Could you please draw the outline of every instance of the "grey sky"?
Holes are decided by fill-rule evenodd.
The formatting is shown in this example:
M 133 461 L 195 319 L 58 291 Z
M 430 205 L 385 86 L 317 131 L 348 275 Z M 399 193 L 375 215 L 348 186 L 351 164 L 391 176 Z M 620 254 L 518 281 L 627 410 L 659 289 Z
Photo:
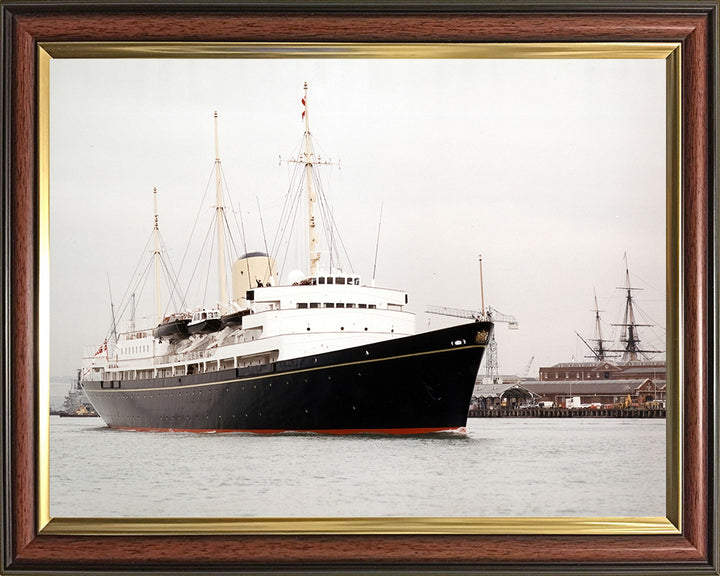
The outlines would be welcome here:
M 519 331 L 498 325 L 499 362 L 502 373 L 520 372 L 533 355 L 534 367 L 582 358 L 586 352 L 574 331 L 592 338 L 594 288 L 609 332 L 618 318 L 626 252 L 641 306 L 660 327 L 646 335 L 648 346 L 661 346 L 665 322 L 665 65 L 663 60 L 52 60 L 51 64 L 51 376 L 72 375 L 79 365 L 84 345 L 100 345 L 110 324 L 108 278 L 117 302 L 126 288 L 152 229 L 152 188 L 158 186 L 161 231 L 177 268 L 214 165 L 213 111 L 220 113 L 220 152 L 232 202 L 242 210 L 250 250 L 263 250 L 256 198 L 261 206 L 267 237 L 273 237 L 288 182 L 288 168 L 277 161 L 294 153 L 303 133 L 301 97 L 305 80 L 309 85 L 311 128 L 317 145 L 342 166 L 325 173 L 325 188 L 333 203 L 337 225 L 355 270 L 371 280 L 380 205 L 384 204 L 376 284 L 407 290 L 419 331 L 448 325 L 451 319 L 423 314 L 426 304 L 480 308 L 478 254 L 483 253 L 486 304 L 519 319 Z M 152 302 L 151 285 L 143 293 Z

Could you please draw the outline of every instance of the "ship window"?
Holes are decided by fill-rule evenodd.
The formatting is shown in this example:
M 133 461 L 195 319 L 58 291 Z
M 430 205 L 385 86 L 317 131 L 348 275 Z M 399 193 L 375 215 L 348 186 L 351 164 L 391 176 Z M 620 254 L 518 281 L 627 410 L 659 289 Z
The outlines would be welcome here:
M 308 304 L 306 303 L 297 303 L 297 308 L 308 308 Z
M 344 308 L 345 306 L 345 304 L 343 303 L 337 303 L 336 306 L 336 308 Z
M 318 280 L 318 284 L 325 284 L 325 277 L 319 277 Z
M 362 309 L 366 309 L 367 307 L 367 305 L 365 304 L 358 304 L 358 307 Z
M 316 302 L 312 302 L 314 303 L 310 303 L 309 307 L 312 308 L 319 308 L 320 306 L 320 304 Z
M 355 278 L 354 281 L 354 285 L 360 285 L 360 280 L 359 278 Z
M 353 279 L 349 277 L 347 279 L 347 283 L 348 285 L 352 285 L 353 283 Z
M 327 280 L 327 284 L 333 284 L 334 280 L 333 277 L 328 277 Z
M 356 304 L 352 303 L 350 303 L 345 306 L 348 308 L 355 308 L 356 306 Z
M 333 303 L 324 303 L 324 307 L 327 308 L 334 308 L 335 306 L 335 304 Z
M 317 283 L 317 278 L 312 278 L 311 281 L 311 285 L 316 285 Z
M 336 278 L 336 284 L 340 284 L 344 285 L 345 283 L 345 278 L 341 277 L 337 277 L 339 278 Z
M 370 309 L 376 309 L 376 305 L 374 304 L 369 304 L 368 307 Z

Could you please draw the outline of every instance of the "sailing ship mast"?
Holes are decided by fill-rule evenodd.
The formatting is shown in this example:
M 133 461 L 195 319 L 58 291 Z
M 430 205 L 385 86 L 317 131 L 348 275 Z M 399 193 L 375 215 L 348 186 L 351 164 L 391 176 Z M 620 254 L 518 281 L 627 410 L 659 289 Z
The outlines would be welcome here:
M 597 359 L 601 361 L 606 359 L 607 352 L 604 347 L 603 343 L 605 342 L 602 335 L 602 331 L 600 313 L 596 293 L 594 292 L 595 309 L 595 313 L 596 331 L 597 337 L 595 341 L 597 345 L 593 351 Z
M 632 291 L 641 289 L 632 287 L 630 282 L 629 269 L 627 259 L 627 255 L 625 255 L 626 281 L 624 287 L 618 287 L 618 289 L 626 291 L 626 301 L 623 322 L 619 324 L 612 325 L 626 329 L 625 334 L 621 337 L 620 341 L 624 343 L 624 348 L 617 350 L 609 350 L 613 352 L 622 352 L 622 356 L 621 361 L 624 363 L 639 360 L 642 353 L 658 353 L 661 351 L 653 350 L 643 350 L 640 346 L 640 339 L 637 327 L 649 327 L 649 324 L 638 324 L 635 319 L 635 314 L 633 300 Z

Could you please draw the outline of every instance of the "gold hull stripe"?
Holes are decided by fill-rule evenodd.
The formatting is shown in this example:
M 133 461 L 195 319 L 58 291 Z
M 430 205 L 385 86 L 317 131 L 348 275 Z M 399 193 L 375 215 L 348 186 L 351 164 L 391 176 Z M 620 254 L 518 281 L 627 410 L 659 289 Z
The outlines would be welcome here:
M 215 382 L 182 385 L 150 388 L 129 388 L 91 389 L 85 391 L 91 393 L 114 393 L 135 392 L 160 391 L 222 385 L 230 383 L 235 383 L 282 376 L 348 366 L 366 364 L 398 359 L 408 358 L 426 355 L 478 348 L 485 348 L 487 345 L 472 344 L 445 349 L 394 356 L 382 358 L 361 360 L 328 366 L 323 366 L 313 367 L 297 370 L 246 377 L 236 378 Z M 182 376 L 171 376 L 170 378 L 176 378 Z M 131 381 L 123 380 L 122 382 L 133 382 Z

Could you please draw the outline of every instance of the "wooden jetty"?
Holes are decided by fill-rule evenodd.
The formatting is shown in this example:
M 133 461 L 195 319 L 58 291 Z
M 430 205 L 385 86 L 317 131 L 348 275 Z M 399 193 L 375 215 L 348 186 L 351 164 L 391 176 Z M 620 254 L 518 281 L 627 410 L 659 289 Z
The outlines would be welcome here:
M 666 418 L 666 408 L 650 408 L 646 409 L 626 408 L 547 408 L 538 407 L 518 408 L 506 408 L 502 407 L 493 409 L 485 408 L 471 408 L 467 416 L 471 417 L 495 418 L 500 417 L 523 418 L 573 418 L 577 417 L 594 418 Z

